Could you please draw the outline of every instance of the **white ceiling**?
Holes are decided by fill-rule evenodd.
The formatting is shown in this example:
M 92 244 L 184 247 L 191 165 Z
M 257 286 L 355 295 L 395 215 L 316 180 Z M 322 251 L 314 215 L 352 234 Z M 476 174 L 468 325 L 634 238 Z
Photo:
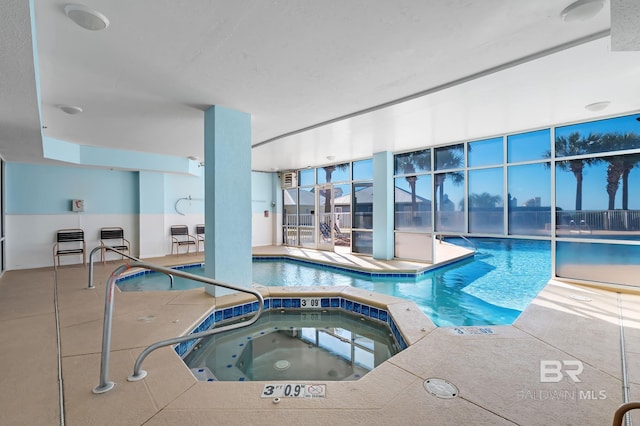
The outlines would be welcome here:
M 108 16 L 111 26 L 97 33 L 81 28 L 64 15 L 65 0 L 34 0 L 38 63 L 34 66 L 28 1 L 5 0 L 0 18 L 0 152 L 7 161 L 43 162 L 41 128 L 44 136 L 79 144 L 203 159 L 203 111 L 211 105 L 220 105 L 252 114 L 252 169 L 268 171 L 300 168 L 344 160 L 363 158 L 384 150 L 398 151 L 634 111 L 640 108 L 640 52 L 611 51 L 609 1 L 597 16 L 587 21 L 563 22 L 559 14 L 573 0 L 322 0 L 87 0 L 84 4 Z M 595 113 L 583 109 L 586 104 L 604 100 L 612 101 L 607 109 Z M 69 116 L 56 107 L 61 104 L 79 105 L 84 113 Z M 40 101 L 36 97 L 38 74 Z

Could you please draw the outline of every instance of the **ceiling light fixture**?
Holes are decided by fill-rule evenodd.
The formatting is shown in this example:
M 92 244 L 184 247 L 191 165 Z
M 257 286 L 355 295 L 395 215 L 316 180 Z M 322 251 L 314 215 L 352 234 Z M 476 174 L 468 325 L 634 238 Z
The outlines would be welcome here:
M 565 8 L 560 15 L 563 21 L 567 22 L 588 20 L 598 14 L 604 6 L 605 0 L 578 0 Z
M 586 105 L 585 108 L 586 109 L 590 111 L 594 111 L 594 112 L 603 110 L 609 106 L 611 102 L 609 101 L 599 101 L 601 102 L 597 102 L 590 104 Z
M 332 161 L 336 158 L 335 157 L 334 155 L 330 155 L 326 157 L 327 160 Z
M 64 8 L 65 14 L 78 25 L 88 30 L 95 31 L 105 30 L 109 25 L 109 21 L 107 17 L 98 11 L 91 9 L 83 5 L 75 4 L 67 4 Z
M 68 105 L 58 105 L 58 108 L 64 112 L 71 115 L 80 114 L 78 113 L 84 112 L 82 108 L 78 106 Z

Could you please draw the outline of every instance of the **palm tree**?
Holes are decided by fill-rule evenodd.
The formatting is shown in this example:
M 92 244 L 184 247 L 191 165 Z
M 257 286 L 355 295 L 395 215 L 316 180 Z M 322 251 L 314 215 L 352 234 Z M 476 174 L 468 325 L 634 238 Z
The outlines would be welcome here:
M 615 198 L 621 179 L 623 184 L 622 193 L 623 202 L 622 209 L 628 210 L 628 177 L 631 171 L 640 160 L 639 155 L 617 155 L 601 158 L 605 161 L 609 163 L 607 170 L 607 184 L 606 189 L 608 196 L 608 210 L 615 210 Z M 600 143 L 603 151 L 615 151 L 634 148 L 640 145 L 640 136 L 633 132 L 626 133 L 606 133 L 601 139 Z
M 568 137 L 560 136 L 555 139 L 555 149 L 556 157 L 564 157 L 588 154 L 598 142 L 602 136 L 591 133 L 585 138 L 581 140 L 579 132 L 573 132 Z M 557 166 L 564 171 L 569 171 L 573 173 L 576 180 L 576 188 L 575 211 L 582 211 L 582 198 L 583 170 L 586 165 L 594 164 L 599 159 L 591 158 L 585 159 L 575 159 L 557 162 Z M 548 158 L 552 157 L 550 151 L 547 151 L 546 156 Z
M 342 163 L 344 164 L 331 165 L 323 167 L 322 168 L 325 172 L 326 183 L 328 184 L 331 183 L 332 175 L 335 170 L 346 171 L 349 167 L 349 163 Z M 325 202 L 325 213 L 331 213 L 331 202 Z M 327 189 L 329 190 L 325 190 L 325 200 L 331 200 L 331 190 Z
M 440 170 L 453 169 L 462 167 L 464 163 L 463 153 L 461 151 L 461 145 L 454 146 L 438 151 L 437 156 L 437 169 Z M 437 212 L 444 199 L 444 183 L 448 175 L 452 179 L 453 184 L 457 186 L 464 183 L 464 173 L 460 172 L 450 172 L 448 173 L 439 173 L 434 175 L 435 183 L 435 187 L 437 194 L 437 202 L 435 208 Z
M 631 171 L 636 165 L 640 163 L 640 154 L 631 154 L 624 156 L 623 167 L 623 172 L 621 177 L 622 181 L 622 191 L 623 189 L 622 198 L 622 210 L 628 210 L 628 178 Z
M 477 209 L 489 209 L 497 207 L 502 201 L 502 197 L 498 195 L 492 195 L 486 191 L 481 194 L 474 193 L 469 196 L 469 207 Z
M 606 189 L 608 196 L 608 210 L 615 210 L 615 196 L 619 187 L 620 179 L 624 171 L 624 168 L 622 164 L 622 156 L 613 156 L 611 157 L 606 157 L 605 159 L 609 164 L 607 171 L 607 182 Z
M 411 224 L 414 225 L 417 209 L 416 183 L 419 178 L 415 175 L 416 169 L 421 170 L 430 169 L 430 155 L 426 155 L 431 151 L 427 150 L 422 150 L 399 156 L 396 157 L 396 168 L 398 173 L 407 174 L 405 178 L 408 183 L 411 190 Z

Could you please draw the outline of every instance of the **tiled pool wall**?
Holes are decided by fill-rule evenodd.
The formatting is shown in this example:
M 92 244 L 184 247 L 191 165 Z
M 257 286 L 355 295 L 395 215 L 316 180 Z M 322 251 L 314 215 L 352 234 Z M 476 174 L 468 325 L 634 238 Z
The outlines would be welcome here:
M 320 301 L 318 309 L 327 310 L 341 310 L 349 313 L 356 314 L 383 325 L 389 328 L 400 352 L 408 347 L 393 318 L 387 310 L 339 296 L 324 297 L 316 296 Z M 188 334 L 194 334 L 208 330 L 216 323 L 229 321 L 240 318 L 257 311 L 260 303 L 256 301 L 222 308 L 213 311 Z M 264 299 L 264 312 L 271 310 L 296 310 L 305 311 L 308 309 L 301 309 L 301 300 L 309 297 L 271 297 Z M 176 353 L 183 358 L 189 353 L 193 346 L 197 343 L 198 339 L 189 340 L 174 346 Z
M 124 275 L 122 275 L 116 280 L 116 284 L 119 282 L 124 281 L 145 275 L 152 274 L 162 274 L 153 270 L 145 269 Z M 189 264 L 176 266 L 172 266 L 171 269 L 182 270 L 185 272 L 189 272 L 188 269 L 195 268 L 200 268 L 204 267 L 204 263 L 195 263 L 193 264 Z
M 253 256 L 253 262 L 287 261 L 288 262 L 311 266 L 320 269 L 340 272 L 364 277 L 377 278 L 419 278 L 428 273 L 433 271 L 433 269 L 425 270 L 417 272 L 374 272 L 364 271 L 347 267 L 294 258 L 287 256 Z M 130 274 L 124 275 L 117 279 L 116 282 L 120 282 L 147 274 L 157 274 L 158 272 L 150 270 L 142 270 Z M 204 267 L 204 262 L 176 266 L 172 266 L 171 269 L 183 270 L 187 273 L 189 268 L 200 268 Z

